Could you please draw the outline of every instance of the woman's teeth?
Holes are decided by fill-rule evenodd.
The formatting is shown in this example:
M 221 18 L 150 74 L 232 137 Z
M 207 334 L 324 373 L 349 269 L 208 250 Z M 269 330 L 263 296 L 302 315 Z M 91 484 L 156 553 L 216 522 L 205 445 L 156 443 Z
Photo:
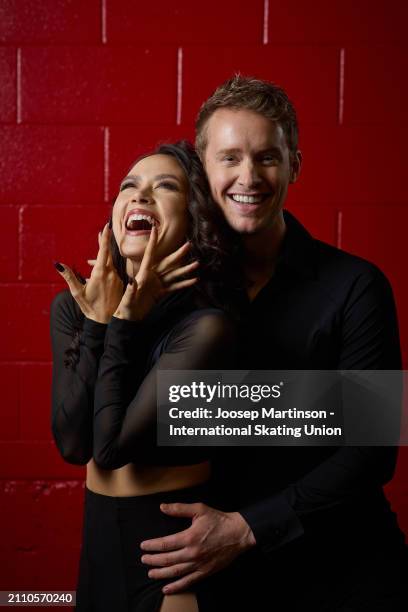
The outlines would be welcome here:
M 126 228 L 131 230 L 132 229 L 136 229 L 136 226 L 141 226 L 140 222 L 146 222 L 151 226 L 152 226 L 156 224 L 156 220 L 154 218 L 147 215 L 137 214 L 131 214 L 128 218 L 126 222 Z
M 246 195 L 230 194 L 230 197 L 235 201 L 241 203 L 248 203 L 253 204 L 261 202 L 264 198 L 266 194 L 262 194 L 255 196 Z

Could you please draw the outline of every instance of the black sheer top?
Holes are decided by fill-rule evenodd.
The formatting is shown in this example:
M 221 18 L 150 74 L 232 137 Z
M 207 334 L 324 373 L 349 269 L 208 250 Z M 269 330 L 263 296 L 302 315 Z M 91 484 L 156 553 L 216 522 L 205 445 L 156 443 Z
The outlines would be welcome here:
M 197 463 L 209 457 L 209 448 L 191 447 L 156 447 L 156 374 L 159 369 L 225 369 L 234 367 L 233 357 L 236 353 L 236 340 L 234 326 L 225 314 L 219 309 L 198 307 L 195 290 L 189 290 L 165 296 L 142 322 L 127 321 L 113 317 L 107 325 L 85 318 L 69 291 L 60 292 L 54 299 L 51 308 L 51 336 L 53 359 L 52 398 L 52 430 L 55 442 L 63 458 L 69 463 L 86 464 L 92 457 L 99 466 L 105 469 L 115 469 L 131 463 L 162 465 L 184 465 Z M 68 360 L 66 352 L 75 338 L 78 348 Z

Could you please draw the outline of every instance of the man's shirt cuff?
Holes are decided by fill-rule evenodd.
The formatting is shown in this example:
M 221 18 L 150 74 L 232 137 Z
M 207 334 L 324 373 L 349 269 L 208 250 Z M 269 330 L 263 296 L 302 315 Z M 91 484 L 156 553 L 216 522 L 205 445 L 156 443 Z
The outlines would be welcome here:
M 239 511 L 252 530 L 254 534 L 257 544 L 265 553 L 269 553 L 282 546 L 303 535 L 304 529 L 302 524 L 298 516 L 288 501 L 284 492 L 268 499 L 260 501 Z

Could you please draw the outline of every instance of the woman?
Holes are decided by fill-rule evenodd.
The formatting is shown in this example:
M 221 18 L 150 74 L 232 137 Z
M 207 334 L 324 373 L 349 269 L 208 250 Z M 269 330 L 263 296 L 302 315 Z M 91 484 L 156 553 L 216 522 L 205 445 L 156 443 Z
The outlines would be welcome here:
M 84 527 L 77 600 L 77 610 L 193 611 L 216 608 L 215 602 L 209 603 L 210 590 L 199 584 L 195 592 L 163 597 L 161 590 L 166 581 L 151 580 L 140 560 L 142 540 L 179 531 L 189 526 L 189 520 L 169 517 L 160 512 L 159 503 L 173 500 L 176 489 L 178 502 L 211 502 L 207 483 L 210 471 L 207 449 L 155 447 L 156 373 L 158 369 L 218 369 L 231 367 L 235 346 L 234 327 L 223 311 L 210 306 L 208 295 L 217 300 L 220 275 L 228 270 L 220 246 L 222 239 L 208 217 L 210 204 L 204 172 L 192 148 L 183 143 L 163 146 L 137 162 L 123 181 L 112 211 L 112 225 L 103 227 L 97 259 L 89 280 L 84 285 L 67 266 L 56 263 L 57 269 L 68 283 L 70 291 L 59 294 L 52 303 L 51 328 L 53 352 L 53 435 L 62 456 L 71 463 L 87 464 Z M 201 280 L 184 276 L 195 272 L 202 261 Z M 186 264 L 186 258 L 192 249 L 201 258 Z M 212 282 L 207 269 L 218 264 Z M 228 274 L 233 291 L 237 285 L 232 275 Z M 184 240 L 187 235 L 193 238 L 193 246 Z

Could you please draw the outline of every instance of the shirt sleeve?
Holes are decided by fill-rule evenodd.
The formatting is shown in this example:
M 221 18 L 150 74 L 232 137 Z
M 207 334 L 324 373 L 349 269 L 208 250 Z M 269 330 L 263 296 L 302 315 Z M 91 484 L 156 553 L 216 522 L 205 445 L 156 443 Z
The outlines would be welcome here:
M 339 449 L 303 477 L 272 497 L 239 511 L 252 529 L 258 545 L 267 553 L 271 552 L 305 533 L 305 517 L 315 512 L 333 507 L 361 495 L 362 490 L 381 487 L 391 479 L 395 470 L 398 448 L 394 446 L 359 447 L 352 446 Z M 342 329 L 342 343 L 337 370 L 398 370 L 402 368 L 397 318 L 392 290 L 385 276 L 373 266 L 355 280 L 343 312 Z
M 222 312 L 214 310 L 196 311 L 176 325 L 163 343 L 160 355 L 149 372 L 145 375 L 145 350 L 146 340 L 143 322 L 128 321 L 113 317 L 108 327 L 104 354 L 101 359 L 95 394 L 94 419 L 94 460 L 102 469 L 116 469 L 130 463 L 150 463 L 147 459 L 152 453 L 158 455 L 163 449 L 156 448 L 156 416 L 157 412 L 156 375 L 159 370 L 217 369 L 231 367 L 233 357 L 236 353 L 234 326 Z
M 51 307 L 50 330 L 53 361 L 52 376 L 52 403 L 51 426 L 54 439 L 61 456 L 68 462 L 73 464 L 84 465 L 92 458 L 92 441 L 94 392 L 99 360 L 103 352 L 104 340 L 107 326 L 84 317 L 68 290 L 54 297 Z M 75 339 L 77 348 L 68 363 L 66 352 L 72 346 Z

